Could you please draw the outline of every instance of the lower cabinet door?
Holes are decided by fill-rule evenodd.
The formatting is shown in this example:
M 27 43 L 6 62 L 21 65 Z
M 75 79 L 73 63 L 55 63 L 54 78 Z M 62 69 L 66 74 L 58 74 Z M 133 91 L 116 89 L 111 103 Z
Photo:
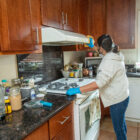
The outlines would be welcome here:
M 72 121 L 68 123 L 64 128 L 64 129 L 59 132 L 52 140 L 74 140 L 74 134 L 73 125 Z
M 34 131 L 23 140 L 49 140 L 49 135 L 48 131 L 49 133 L 48 128 L 48 123 L 46 123 L 44 124 Z

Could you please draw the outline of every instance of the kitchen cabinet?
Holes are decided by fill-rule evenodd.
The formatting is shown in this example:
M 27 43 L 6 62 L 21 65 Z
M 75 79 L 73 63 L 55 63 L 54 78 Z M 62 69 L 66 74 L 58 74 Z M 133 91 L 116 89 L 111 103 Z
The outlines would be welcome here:
M 98 37 L 101 36 L 101 35 L 106 33 L 106 0 L 89 0 L 89 34 L 93 36 L 96 42 L 97 42 Z
M 49 124 L 50 138 L 52 140 L 74 140 L 74 130 L 73 126 L 74 128 L 73 123 L 73 104 L 71 104 L 64 109 L 49 120 Z
M 130 49 L 134 48 L 135 44 L 135 25 L 135 0 L 116 0 L 118 1 L 112 0 L 107 0 L 106 3 L 107 1 L 106 13 L 107 11 L 106 20 L 107 20 L 106 25 L 106 32 L 111 35 L 115 43 L 119 45 L 121 49 Z
M 139 101 L 140 97 L 140 85 L 139 87 L 140 83 L 140 79 L 138 78 L 129 78 L 131 77 L 128 78 L 129 82 L 129 86 L 130 98 L 127 110 L 126 111 L 126 119 L 134 121 L 140 120 L 140 108 L 139 110 L 140 104 L 140 99 Z
M 101 108 L 101 120 L 103 120 L 105 116 L 110 116 L 110 111 L 109 107 L 104 108 L 103 104 L 100 98 Z
M 79 0 L 78 9 L 79 13 L 78 11 L 79 17 L 78 15 L 79 21 L 78 28 L 78 32 L 82 34 L 89 35 L 89 0 Z
M 71 135 L 71 131 L 73 130 L 73 126 L 72 122 L 70 122 L 65 126 L 67 127 L 63 127 L 65 128 L 57 134 L 53 139 L 54 140 L 74 140 L 74 136 L 73 138 L 74 135 Z
M 76 4 L 78 5 L 76 9 L 78 10 L 78 18 L 75 20 L 78 20 L 78 33 L 86 35 L 89 35 L 89 4 L 90 6 L 89 0 L 77 0 L 78 3 Z M 72 46 L 62 47 L 62 50 L 65 51 L 79 51 L 88 50 L 92 50 L 89 48 L 83 46 L 85 45 L 76 45 Z
M 77 5 L 77 1 L 73 0 L 41 0 L 41 4 L 42 18 L 42 23 L 43 25 L 66 30 L 73 31 L 77 32 L 76 31 L 78 27 L 78 20 Z
M 73 103 L 72 103 L 66 107 L 61 111 L 51 118 L 50 119 L 49 121 L 45 123 L 34 131 L 23 140 L 74 140 L 74 128 L 73 121 L 74 123 L 73 118 Z
M 48 26 L 54 27 L 57 28 L 62 29 L 62 24 L 63 20 L 61 8 L 61 0 L 41 0 L 41 4 L 42 20 L 42 24 Z
M 78 5 L 78 1 L 76 0 L 62 0 L 62 15 L 64 16 L 64 20 L 63 29 L 65 30 L 77 32 L 78 30 L 78 8 L 77 10 Z
M 35 0 L 33 4 L 33 0 L 21 0 L 23 1 L 17 0 L 0 0 L 0 54 L 8 54 L 27 53 L 25 52 L 30 53 L 34 51 L 39 50 L 40 48 L 37 38 L 37 27 L 39 26 L 34 23 L 39 21 L 38 20 L 34 20 L 36 15 L 35 14 L 40 11 L 37 11 L 33 10 L 32 4 L 33 6 L 34 4 L 39 2 L 39 0 Z M 35 12 L 33 16 L 33 11 Z M 35 9 L 37 10 L 39 8 Z M 33 22 L 32 20 L 33 18 Z
M 1 16 L 0 14 L 1 21 L 1 25 L 0 23 L 1 29 L 1 51 L 21 51 L 30 50 L 34 50 L 33 42 L 31 18 L 30 9 L 30 1 L 28 0 L 21 0 L 23 1 L 17 0 L 0 0 L 0 6 L 1 4 L 0 10 Z
M 49 133 L 48 122 L 44 124 L 31 133 L 31 134 L 24 139 L 25 140 L 49 140 Z

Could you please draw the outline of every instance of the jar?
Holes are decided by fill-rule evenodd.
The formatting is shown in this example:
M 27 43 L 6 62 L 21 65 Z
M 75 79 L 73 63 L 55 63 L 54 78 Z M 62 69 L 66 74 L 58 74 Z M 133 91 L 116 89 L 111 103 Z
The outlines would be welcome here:
M 20 88 L 21 84 L 21 80 L 17 78 L 13 79 L 12 80 L 12 86 L 19 86 Z
M 21 98 L 20 89 L 17 87 L 12 87 L 10 90 L 10 94 L 9 98 L 11 103 L 12 111 L 16 111 L 21 109 L 22 107 Z
M 72 72 L 74 71 L 70 72 L 69 77 L 73 78 L 74 76 L 74 72 Z

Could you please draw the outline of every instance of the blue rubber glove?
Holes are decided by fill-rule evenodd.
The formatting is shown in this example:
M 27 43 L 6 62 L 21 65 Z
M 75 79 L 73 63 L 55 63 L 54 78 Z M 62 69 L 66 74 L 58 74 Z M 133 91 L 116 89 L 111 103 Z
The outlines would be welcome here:
M 71 88 L 67 90 L 66 95 L 70 95 L 69 96 L 77 94 L 81 94 L 80 88 Z
M 89 38 L 90 42 L 91 43 L 85 44 L 87 45 L 91 48 L 95 47 L 94 46 L 93 38 Z

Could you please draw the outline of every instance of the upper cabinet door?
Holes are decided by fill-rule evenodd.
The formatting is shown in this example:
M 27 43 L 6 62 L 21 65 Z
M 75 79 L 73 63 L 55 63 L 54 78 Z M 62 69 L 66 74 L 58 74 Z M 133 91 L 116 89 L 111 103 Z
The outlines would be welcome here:
M 32 34 L 31 16 L 30 13 L 30 0 L 0 0 L 0 19 L 1 37 L 1 51 L 19 51 L 34 50 Z
M 89 34 L 93 36 L 96 41 L 97 39 L 97 38 L 103 34 L 105 34 L 106 30 L 106 8 L 105 4 L 106 6 L 105 0 L 89 0 Z
M 135 44 L 134 38 L 135 34 L 135 0 L 107 0 L 107 33 L 111 35 L 115 43 L 119 45 L 121 49 L 125 49 L 134 48 Z
M 78 32 L 82 34 L 88 35 L 89 33 L 89 0 L 77 0 L 79 1 L 78 8 L 78 17 L 79 21 L 78 28 Z
M 64 19 L 63 25 L 63 29 L 66 30 L 77 32 L 78 30 L 78 0 L 62 0 L 62 15 Z
M 61 0 L 41 0 L 41 4 L 42 20 L 42 24 L 48 26 L 54 27 L 57 28 L 62 29 L 62 25 L 63 19 L 62 15 L 63 13 L 61 11 Z

